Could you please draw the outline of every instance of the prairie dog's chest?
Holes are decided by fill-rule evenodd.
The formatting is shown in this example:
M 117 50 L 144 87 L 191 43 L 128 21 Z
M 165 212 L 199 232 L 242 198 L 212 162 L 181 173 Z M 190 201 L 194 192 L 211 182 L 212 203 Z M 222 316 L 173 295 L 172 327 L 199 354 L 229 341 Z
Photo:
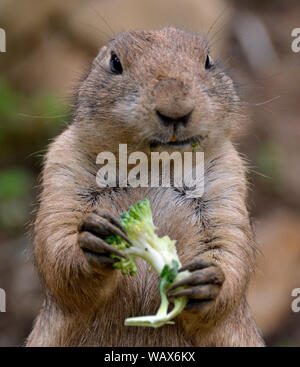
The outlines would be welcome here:
M 120 214 L 123 212 L 128 210 L 130 206 L 134 204 L 138 201 L 143 200 L 147 197 L 150 201 L 153 217 L 160 216 L 167 213 L 169 216 L 177 214 L 177 212 L 181 212 L 181 216 L 193 214 L 193 198 L 188 197 L 184 189 L 175 187 L 150 187 L 148 188 L 124 188 L 116 190 L 107 191 L 105 195 L 99 193 L 97 203 L 100 206 L 104 208 L 109 208 L 114 211 L 116 211 Z
M 122 212 L 127 211 L 131 205 L 135 204 L 137 201 L 145 199 L 145 197 L 149 198 L 153 217 L 153 221 L 157 229 L 157 233 L 160 237 L 167 235 L 172 239 L 177 241 L 177 245 L 178 251 L 186 247 L 190 246 L 190 243 L 195 242 L 199 236 L 199 227 L 200 229 L 199 219 L 195 210 L 196 205 L 192 199 L 186 198 L 185 193 L 181 190 L 172 187 L 168 188 L 138 188 L 122 189 L 112 192 L 108 195 L 101 195 L 98 204 L 102 209 L 106 209 L 118 218 Z

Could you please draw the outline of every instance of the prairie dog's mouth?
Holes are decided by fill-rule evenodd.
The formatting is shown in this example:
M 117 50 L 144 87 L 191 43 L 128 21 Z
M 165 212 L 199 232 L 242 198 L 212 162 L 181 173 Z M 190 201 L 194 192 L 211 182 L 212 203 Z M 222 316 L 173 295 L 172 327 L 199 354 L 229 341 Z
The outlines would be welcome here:
M 190 145 L 199 144 L 202 142 L 205 137 L 201 135 L 183 139 L 177 139 L 174 141 L 163 141 L 159 139 L 156 138 L 151 140 L 150 143 L 150 147 L 153 148 L 157 147 L 158 146 L 182 146 L 190 144 Z

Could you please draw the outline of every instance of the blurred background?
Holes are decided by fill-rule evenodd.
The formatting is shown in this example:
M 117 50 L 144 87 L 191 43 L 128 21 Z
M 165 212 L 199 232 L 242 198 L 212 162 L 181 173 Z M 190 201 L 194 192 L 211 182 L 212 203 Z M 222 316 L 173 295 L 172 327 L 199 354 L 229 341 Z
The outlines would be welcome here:
M 0 346 L 21 346 L 29 332 L 42 301 L 41 289 L 33 266 L 31 240 L 27 234 L 38 191 L 38 176 L 41 171 L 43 155 L 51 139 L 61 132 L 70 120 L 71 96 L 81 76 L 90 66 L 100 47 L 110 38 L 122 30 L 155 28 L 172 25 L 207 34 L 212 46 L 212 55 L 219 58 L 239 87 L 242 98 L 245 102 L 249 119 L 236 140 L 237 147 L 249 163 L 249 208 L 253 221 L 261 253 L 259 257 L 257 274 L 251 285 L 248 298 L 256 320 L 269 346 L 300 346 L 300 313 L 291 312 L 292 290 L 300 287 L 300 96 L 300 53 L 291 52 L 292 30 L 300 27 L 300 4 L 298 0 L 240 1 L 218 0 L 70 0 L 0 0 L 0 28 L 5 29 L 7 38 L 6 53 L 0 53 L 0 287 L 7 291 L 7 313 L 0 313 Z

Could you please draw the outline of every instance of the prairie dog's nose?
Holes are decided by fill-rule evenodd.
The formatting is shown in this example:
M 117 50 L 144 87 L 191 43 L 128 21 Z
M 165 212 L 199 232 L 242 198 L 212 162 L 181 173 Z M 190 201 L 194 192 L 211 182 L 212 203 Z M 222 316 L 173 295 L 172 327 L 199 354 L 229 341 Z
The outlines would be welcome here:
M 159 119 L 165 126 L 173 124 L 176 125 L 180 123 L 186 125 L 190 119 L 193 109 L 192 100 L 189 94 L 189 90 L 182 80 L 177 79 L 173 78 L 162 78 L 157 84 L 154 89 L 156 105 L 156 113 Z
M 187 125 L 188 122 L 192 114 L 193 110 L 192 110 L 186 114 L 178 117 L 177 118 L 173 118 L 162 113 L 158 110 L 156 110 L 156 113 L 159 118 L 160 121 L 166 126 L 172 125 L 173 124 L 174 126 L 180 124 Z

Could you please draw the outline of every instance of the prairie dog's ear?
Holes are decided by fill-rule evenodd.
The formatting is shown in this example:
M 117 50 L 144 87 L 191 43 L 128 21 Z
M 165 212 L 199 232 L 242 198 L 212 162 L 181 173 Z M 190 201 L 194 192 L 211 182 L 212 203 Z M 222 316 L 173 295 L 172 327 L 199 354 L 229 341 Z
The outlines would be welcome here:
M 95 59 L 94 58 L 93 64 L 94 66 L 101 60 L 105 57 L 106 53 L 108 48 L 106 44 L 105 46 L 102 47 L 99 52 Z

